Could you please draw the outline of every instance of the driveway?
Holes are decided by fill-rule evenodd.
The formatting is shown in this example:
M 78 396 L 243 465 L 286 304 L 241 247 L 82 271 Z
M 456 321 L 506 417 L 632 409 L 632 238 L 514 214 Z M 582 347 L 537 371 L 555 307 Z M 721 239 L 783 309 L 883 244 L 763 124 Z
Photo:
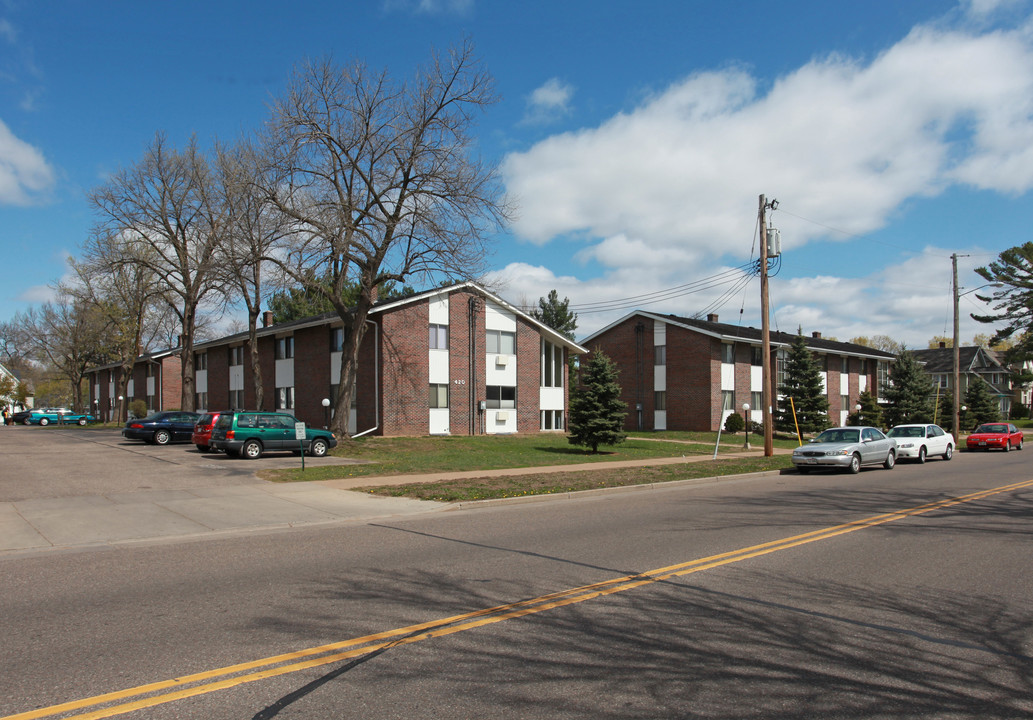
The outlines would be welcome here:
M 0 428 L 0 556 L 131 542 L 211 537 L 231 533 L 278 530 L 307 525 L 358 521 L 422 512 L 444 507 L 440 504 L 401 498 L 376 497 L 335 488 L 319 482 L 273 483 L 260 480 L 253 474 L 259 469 L 301 467 L 301 458 L 289 453 L 270 454 L 254 461 L 228 457 L 220 453 L 201 453 L 190 443 L 160 447 L 123 439 L 117 430 L 93 428 L 16 426 Z M 306 467 L 354 462 L 343 458 L 305 458 Z
M 277 468 L 301 468 L 301 458 L 290 453 L 273 453 L 256 460 L 246 460 L 219 453 L 201 453 L 190 443 L 158 446 L 123 438 L 118 430 L 100 428 L 15 426 L 0 427 L 0 502 L 133 492 L 144 490 L 162 490 L 223 487 L 260 482 L 254 474 L 259 470 Z M 322 458 L 305 457 L 306 468 L 324 465 L 348 464 L 354 461 L 327 456 Z

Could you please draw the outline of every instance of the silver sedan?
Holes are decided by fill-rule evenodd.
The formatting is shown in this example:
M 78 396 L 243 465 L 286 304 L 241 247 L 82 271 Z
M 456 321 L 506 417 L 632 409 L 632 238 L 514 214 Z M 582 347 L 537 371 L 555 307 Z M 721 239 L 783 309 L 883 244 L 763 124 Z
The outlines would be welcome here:
M 897 450 L 895 440 L 886 436 L 878 428 L 861 426 L 833 428 L 824 431 L 805 445 L 793 450 L 792 461 L 799 473 L 806 473 L 813 469 L 842 469 L 852 473 L 858 473 L 862 465 L 880 464 L 887 469 L 892 469 L 895 465 Z

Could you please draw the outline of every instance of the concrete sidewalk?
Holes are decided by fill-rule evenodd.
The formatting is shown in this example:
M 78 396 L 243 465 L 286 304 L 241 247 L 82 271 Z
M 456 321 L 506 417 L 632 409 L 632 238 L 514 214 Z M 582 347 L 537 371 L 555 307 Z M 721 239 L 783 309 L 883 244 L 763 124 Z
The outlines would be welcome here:
M 711 454 L 636 461 L 604 462 L 554 466 L 395 476 L 368 476 L 299 483 L 274 483 L 257 480 L 222 486 L 151 489 L 0 502 L 0 558 L 66 549 L 140 542 L 222 536 L 306 526 L 352 522 L 437 511 L 461 505 L 376 496 L 352 491 L 355 487 L 430 482 L 463 477 L 517 476 L 524 474 L 600 471 L 624 467 L 681 464 L 711 460 Z M 763 450 L 722 454 L 721 458 L 759 456 Z

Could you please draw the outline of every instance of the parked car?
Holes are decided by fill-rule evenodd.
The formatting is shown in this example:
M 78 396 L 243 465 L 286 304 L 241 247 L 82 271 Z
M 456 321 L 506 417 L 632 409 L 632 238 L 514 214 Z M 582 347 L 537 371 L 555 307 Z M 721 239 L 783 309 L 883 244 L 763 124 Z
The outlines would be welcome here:
M 13 413 L 10 420 L 14 424 L 20 424 L 29 425 L 28 418 L 35 409 L 30 408 Z
M 306 439 L 300 442 L 296 436 L 295 425 L 297 421 L 294 416 L 286 413 L 234 411 L 221 414 L 212 431 L 209 445 L 213 448 L 223 450 L 229 454 L 252 459 L 258 458 L 266 451 L 292 451 L 300 455 L 303 446 L 311 456 L 321 457 L 326 455 L 328 450 L 337 446 L 337 439 L 332 432 L 306 426 Z
M 164 445 L 174 442 L 191 442 L 194 427 L 200 417 L 200 413 L 180 411 L 167 411 L 155 413 L 143 418 L 129 420 L 122 430 L 122 435 L 128 439 L 142 440 L 153 444 Z
M 206 452 L 210 450 L 216 450 L 210 446 L 211 432 L 221 413 L 219 412 L 213 412 L 202 415 L 195 424 L 191 439 L 191 441 L 197 448 L 201 452 Z
M 985 423 L 980 425 L 967 437 L 967 450 L 988 450 L 992 448 L 998 448 L 1007 452 L 1013 449 L 1021 450 L 1023 446 L 1023 434 L 1013 423 Z
M 76 413 L 67 408 L 46 408 L 31 411 L 23 422 L 27 425 L 37 424 L 43 426 L 53 423 L 56 424 L 77 424 L 84 427 L 88 422 L 92 422 L 97 421 L 95 417 L 87 413 Z
M 893 427 L 886 435 L 896 440 L 897 446 L 897 459 L 914 459 L 919 463 L 924 463 L 928 457 L 937 456 L 949 461 L 952 457 L 954 448 L 953 436 L 947 433 L 939 426 L 935 424 L 903 424 Z
M 894 468 L 896 457 L 896 441 L 886 436 L 878 428 L 861 426 L 862 427 L 843 427 L 827 429 L 814 438 L 806 445 L 796 448 L 793 452 L 792 461 L 799 473 L 806 473 L 813 469 L 829 468 L 846 470 L 851 473 L 858 473 L 862 465 L 880 464 L 887 469 Z

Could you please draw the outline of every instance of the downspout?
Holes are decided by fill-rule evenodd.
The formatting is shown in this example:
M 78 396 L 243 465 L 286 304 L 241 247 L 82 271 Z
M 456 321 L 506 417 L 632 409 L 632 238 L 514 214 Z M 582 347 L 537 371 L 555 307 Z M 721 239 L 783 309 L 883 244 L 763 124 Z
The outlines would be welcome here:
M 475 328 L 476 324 L 477 298 L 472 295 L 468 301 L 468 322 L 469 356 L 468 360 L 469 374 L 469 431 L 471 436 L 479 434 L 479 407 L 477 399 L 477 361 Z
M 374 389 L 375 425 L 371 428 L 352 436 L 352 438 L 360 437 L 380 429 L 379 409 L 379 326 L 368 318 L 364 322 L 371 324 L 374 330 L 374 351 L 375 355 L 374 370 Z

